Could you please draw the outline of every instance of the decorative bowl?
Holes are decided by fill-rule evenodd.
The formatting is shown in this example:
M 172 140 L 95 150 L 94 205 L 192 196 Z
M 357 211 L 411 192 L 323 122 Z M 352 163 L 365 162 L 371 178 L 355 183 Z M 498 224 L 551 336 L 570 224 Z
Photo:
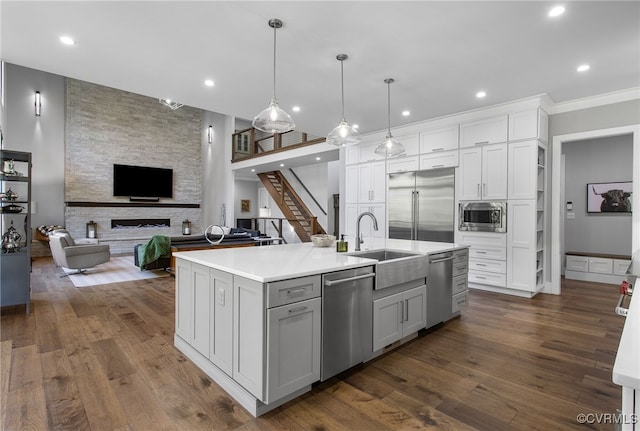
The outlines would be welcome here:
M 329 247 L 333 245 L 334 245 L 336 238 L 334 235 L 322 234 L 318 234 L 314 235 L 310 236 L 312 242 L 314 246 L 321 247 Z

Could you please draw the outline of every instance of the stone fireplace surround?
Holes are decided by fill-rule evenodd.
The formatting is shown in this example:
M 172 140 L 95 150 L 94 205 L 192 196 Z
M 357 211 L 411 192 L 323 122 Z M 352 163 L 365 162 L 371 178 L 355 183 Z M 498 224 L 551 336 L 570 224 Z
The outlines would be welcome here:
M 112 253 L 133 253 L 134 245 L 146 242 L 154 235 L 180 236 L 182 220 L 191 220 L 193 235 L 202 232 L 201 189 L 202 174 L 201 139 L 201 110 L 186 106 L 174 111 L 160 104 L 156 99 L 66 77 L 65 156 L 65 226 L 74 237 L 82 238 L 86 236 L 86 224 L 90 221 L 97 223 L 97 237 L 101 243 L 109 243 Z M 113 196 L 113 167 L 115 163 L 142 166 L 172 168 L 174 174 L 173 199 L 162 199 L 158 202 L 131 202 L 126 198 Z M 167 226 L 112 228 L 112 221 L 124 219 L 164 219 L 169 221 Z

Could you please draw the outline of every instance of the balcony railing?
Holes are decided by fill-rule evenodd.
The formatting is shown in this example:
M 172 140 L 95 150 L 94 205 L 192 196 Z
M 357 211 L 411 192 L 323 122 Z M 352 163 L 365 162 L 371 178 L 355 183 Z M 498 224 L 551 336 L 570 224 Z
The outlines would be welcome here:
M 320 143 L 325 141 L 325 137 L 316 137 L 310 136 L 306 133 L 297 131 L 296 130 L 281 134 L 268 134 L 257 130 L 253 128 L 249 128 L 234 133 L 232 137 L 233 148 L 232 155 L 232 162 L 253 158 L 314 144 Z

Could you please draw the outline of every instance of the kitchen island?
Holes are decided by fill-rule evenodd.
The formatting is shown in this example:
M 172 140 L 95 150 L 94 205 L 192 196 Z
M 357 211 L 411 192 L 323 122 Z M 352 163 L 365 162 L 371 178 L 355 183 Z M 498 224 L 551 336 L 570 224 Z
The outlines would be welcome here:
M 310 390 L 312 384 L 320 380 L 322 349 L 322 320 L 322 297 L 324 277 L 340 271 L 356 271 L 357 278 L 370 277 L 378 261 L 345 253 L 337 253 L 334 247 L 320 248 L 306 243 L 251 248 L 193 251 L 176 253 L 176 319 L 175 346 L 223 388 L 254 416 L 258 416 Z M 371 246 L 408 252 L 424 256 L 454 250 L 464 250 L 466 255 L 466 247 L 455 244 L 398 240 L 387 240 Z M 402 320 L 408 319 L 410 309 L 420 315 L 417 323 L 411 326 L 413 332 L 426 326 L 426 267 L 423 278 L 419 281 L 423 292 L 417 306 L 406 303 L 406 307 L 394 307 L 402 313 Z M 395 295 L 402 295 L 402 285 L 388 290 Z M 375 357 L 376 352 L 372 351 L 364 360 Z M 369 313 L 374 305 L 370 301 L 367 306 Z M 406 286 L 415 289 L 415 283 Z

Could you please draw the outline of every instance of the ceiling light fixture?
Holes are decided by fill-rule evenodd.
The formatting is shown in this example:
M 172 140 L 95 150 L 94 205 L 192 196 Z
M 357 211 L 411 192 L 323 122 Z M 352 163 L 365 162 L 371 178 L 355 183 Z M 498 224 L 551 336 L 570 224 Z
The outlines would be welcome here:
M 589 70 L 590 69 L 590 65 L 586 64 L 583 64 L 577 67 L 577 69 L 578 72 L 585 72 Z
M 173 101 L 169 99 L 159 99 L 159 102 L 164 105 L 168 107 L 173 110 L 175 110 L 183 106 L 184 105 Z
M 204 81 L 204 84 L 208 87 L 213 87 L 214 85 L 214 81 L 210 79 L 208 79 Z
M 35 116 L 41 116 L 41 95 L 39 91 L 35 91 L 35 104 L 34 102 L 35 108 Z
M 484 91 L 480 91 L 476 93 L 476 97 L 478 98 L 482 98 L 486 97 L 486 92 Z
M 276 95 L 276 31 L 283 26 L 282 21 L 276 18 L 272 18 L 268 23 L 270 27 L 274 29 L 273 70 L 273 95 L 269 105 L 266 109 L 260 112 L 253 120 L 253 127 L 261 131 L 271 133 L 284 133 L 295 129 L 295 124 L 290 115 L 283 110 L 278 105 Z
M 390 84 L 395 82 L 393 78 L 388 78 L 384 80 L 388 87 L 388 132 L 385 141 L 381 143 L 376 147 L 375 152 L 376 154 L 384 156 L 388 158 L 397 156 L 401 155 L 405 153 L 405 149 L 403 145 L 396 139 L 392 136 L 390 126 L 391 123 L 390 118 L 391 107 L 390 98 Z
M 208 128 L 207 135 L 207 139 L 209 144 L 212 144 L 213 140 L 213 129 L 212 125 L 209 125 Z
M 565 8 L 562 6 L 556 6 L 549 10 L 548 16 L 552 17 L 556 17 L 561 15 L 565 12 Z
M 75 45 L 75 40 L 68 36 L 60 36 L 59 41 L 60 39 L 60 42 L 66 45 Z
M 341 90 L 342 112 L 342 117 L 337 127 L 336 127 L 327 135 L 326 140 L 327 143 L 337 146 L 343 146 L 357 144 L 362 138 L 355 128 L 349 125 L 345 119 L 344 108 L 344 84 L 343 67 L 344 61 L 348 59 L 347 54 L 340 54 L 336 57 L 339 62 L 340 60 L 341 70 Z
M 408 110 L 404 110 L 403 112 L 402 110 L 402 115 L 405 116 L 410 116 L 410 111 Z
M 292 109 L 295 112 L 300 112 L 301 108 L 298 106 L 293 106 Z

